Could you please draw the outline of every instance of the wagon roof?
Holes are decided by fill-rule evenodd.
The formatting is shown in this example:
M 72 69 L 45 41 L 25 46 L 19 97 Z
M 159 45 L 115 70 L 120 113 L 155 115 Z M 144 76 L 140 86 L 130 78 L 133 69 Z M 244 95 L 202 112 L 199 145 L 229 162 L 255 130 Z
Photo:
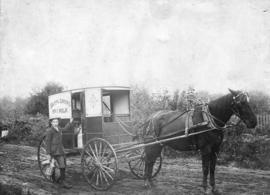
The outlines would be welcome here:
M 114 91 L 123 90 L 130 91 L 131 89 L 130 87 L 124 86 L 98 86 L 96 87 L 90 87 L 80 88 L 68 90 L 63 91 L 59 93 L 53 94 L 54 95 L 63 93 L 68 92 L 81 92 L 87 89 L 99 88 L 105 90 L 116 90 Z

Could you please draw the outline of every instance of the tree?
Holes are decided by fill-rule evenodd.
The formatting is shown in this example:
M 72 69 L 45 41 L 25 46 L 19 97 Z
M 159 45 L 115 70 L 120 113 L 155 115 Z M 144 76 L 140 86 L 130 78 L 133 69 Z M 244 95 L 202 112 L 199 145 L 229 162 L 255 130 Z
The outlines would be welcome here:
M 1 97 L 0 104 L 0 112 L 1 112 L 0 116 L 2 121 L 7 121 L 5 120 L 13 119 L 14 117 L 14 104 L 11 99 L 13 98 L 6 96 L 5 95 L 2 99 Z
M 169 102 L 169 108 L 172 110 L 177 110 L 178 108 L 178 104 L 180 96 L 179 95 L 179 90 L 177 90 L 179 89 L 175 90 L 172 98 Z
M 14 116 L 15 120 L 20 118 L 24 113 L 24 111 L 27 101 L 27 99 L 19 98 L 21 97 L 16 97 L 14 104 L 13 102 L 14 106 Z
M 38 113 L 49 116 L 48 115 L 49 111 L 48 110 L 48 96 L 51 95 L 58 93 L 62 91 L 63 91 L 63 86 L 57 83 L 52 82 L 48 82 L 42 90 L 32 93 L 28 101 L 26 106 L 25 111 L 28 114 L 32 114 L 34 115 Z

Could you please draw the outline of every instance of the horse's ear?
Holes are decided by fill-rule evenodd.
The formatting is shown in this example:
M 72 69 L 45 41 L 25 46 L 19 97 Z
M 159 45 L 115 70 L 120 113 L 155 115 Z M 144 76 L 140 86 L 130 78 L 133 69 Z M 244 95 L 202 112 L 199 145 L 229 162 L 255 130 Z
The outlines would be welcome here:
M 236 96 L 237 94 L 237 92 L 229 88 L 228 89 L 233 96 Z

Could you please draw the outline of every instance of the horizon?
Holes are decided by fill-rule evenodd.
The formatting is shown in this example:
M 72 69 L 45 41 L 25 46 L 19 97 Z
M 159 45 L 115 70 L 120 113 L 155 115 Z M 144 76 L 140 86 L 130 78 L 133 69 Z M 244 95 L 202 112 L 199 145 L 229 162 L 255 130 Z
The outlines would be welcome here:
M 135 90 L 136 88 L 141 89 L 145 89 L 147 93 L 153 97 L 156 96 L 168 94 L 170 98 L 173 98 L 174 92 L 178 91 L 179 96 L 182 92 L 187 91 L 189 90 L 187 89 L 191 87 L 195 90 L 195 94 L 206 94 L 207 97 L 218 97 L 230 93 L 228 87 L 226 91 L 220 92 L 212 92 L 207 90 L 203 90 L 194 88 L 191 85 L 186 88 L 182 89 L 178 88 L 173 90 L 174 91 L 169 91 L 168 89 L 164 88 L 157 91 L 151 91 L 151 90 L 139 85 L 135 84 L 136 85 L 124 86 L 120 86 L 123 87 L 129 87 L 131 91 Z M 16 102 L 16 99 L 22 100 L 26 100 L 32 96 L 30 95 L 34 95 L 41 91 L 48 83 L 53 83 L 63 87 L 62 93 L 63 92 L 74 90 L 77 90 L 85 88 L 98 87 L 112 87 L 107 85 L 105 86 L 98 86 L 84 87 L 71 89 L 69 88 L 65 88 L 61 83 L 57 83 L 53 81 L 49 81 L 49 82 L 45 84 L 45 85 L 38 88 L 33 89 L 29 94 L 28 96 L 20 96 L 12 97 L 7 95 L 1 96 L 0 97 L 0 101 L 7 98 L 10 101 L 14 103 Z M 242 89 L 236 89 L 230 88 L 230 89 L 234 90 L 238 90 L 250 93 L 261 93 L 270 97 L 270 94 L 262 90 L 259 90 L 255 89 L 247 91 Z

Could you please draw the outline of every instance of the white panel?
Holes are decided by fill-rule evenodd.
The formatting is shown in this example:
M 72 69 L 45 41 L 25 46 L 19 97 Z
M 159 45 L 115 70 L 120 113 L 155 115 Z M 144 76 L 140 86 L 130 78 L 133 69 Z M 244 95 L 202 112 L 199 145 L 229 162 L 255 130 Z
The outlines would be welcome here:
M 71 109 L 71 93 L 69 92 L 65 92 L 63 93 L 57 94 L 49 96 L 49 118 L 71 118 L 72 114 Z
M 121 90 L 125 91 L 129 90 L 128 91 L 130 90 L 129 87 L 104 87 L 101 89 L 106 90 L 111 90 L 112 91 L 117 90 L 121 91 Z
M 101 97 L 101 89 L 99 88 L 94 88 L 92 89 L 86 89 L 85 94 L 85 101 L 86 113 L 86 117 L 101 116 L 102 114 Z
M 7 131 L 9 130 L 2 130 L 1 137 L 3 137 L 7 136 L 9 132 Z

